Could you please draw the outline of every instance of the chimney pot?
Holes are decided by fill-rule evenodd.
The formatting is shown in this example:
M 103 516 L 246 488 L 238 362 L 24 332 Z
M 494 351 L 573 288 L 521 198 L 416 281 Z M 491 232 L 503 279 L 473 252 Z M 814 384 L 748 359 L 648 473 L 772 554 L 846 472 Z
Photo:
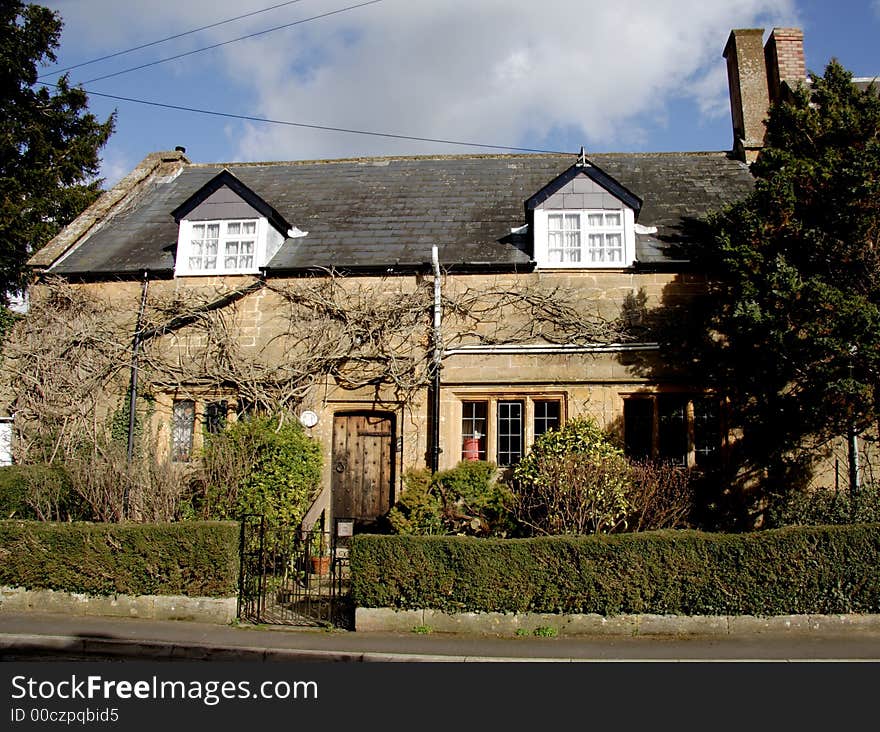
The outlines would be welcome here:
M 183 146 L 175 146 L 175 151 L 182 153 L 180 154 L 185 154 L 187 149 Z

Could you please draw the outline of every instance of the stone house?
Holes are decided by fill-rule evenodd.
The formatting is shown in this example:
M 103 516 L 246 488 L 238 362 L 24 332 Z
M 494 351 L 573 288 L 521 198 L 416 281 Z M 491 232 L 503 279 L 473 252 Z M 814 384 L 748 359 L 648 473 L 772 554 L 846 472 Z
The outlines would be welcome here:
M 59 280 L 106 302 L 127 347 L 136 342 L 141 371 L 133 383 L 155 401 L 147 433 L 165 459 L 185 463 L 196 458 L 202 436 L 254 406 L 289 406 L 323 447 L 323 492 L 310 513 L 370 520 L 387 511 L 402 487 L 402 474 L 410 467 L 450 468 L 462 459 L 489 459 L 504 467 L 515 464 L 538 435 L 577 415 L 590 415 L 617 432 L 630 455 L 659 457 L 694 467 L 721 462 L 728 441 L 722 406 L 713 395 L 701 393 L 638 327 L 645 312 L 671 302 L 686 302 L 703 290 L 704 280 L 677 251 L 705 215 L 746 194 L 753 183 L 747 165 L 760 148 L 762 123 L 772 92 L 805 77 L 801 34 L 793 29 L 775 29 L 764 47 L 760 29 L 732 31 L 727 47 L 734 135 L 734 152 L 549 155 L 480 155 L 229 164 L 192 164 L 181 149 L 153 154 L 33 257 L 35 303 Z M 126 400 L 125 377 L 114 392 L 100 395 L 110 409 Z

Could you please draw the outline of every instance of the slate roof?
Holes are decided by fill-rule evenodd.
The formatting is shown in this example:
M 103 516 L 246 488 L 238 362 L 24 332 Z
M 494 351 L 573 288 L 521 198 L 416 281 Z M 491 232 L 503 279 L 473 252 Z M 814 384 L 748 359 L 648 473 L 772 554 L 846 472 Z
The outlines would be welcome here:
M 225 167 L 307 236 L 287 240 L 268 266 L 269 273 L 334 267 L 351 271 L 420 268 L 430 261 L 432 243 L 438 245 L 442 265 L 501 270 L 528 269 L 532 266 L 527 237 L 511 235 L 511 229 L 526 224 L 525 201 L 576 162 L 576 155 L 495 155 L 373 159 L 255 164 L 189 164 L 175 177 L 157 181 L 50 268 L 55 274 L 103 276 L 173 272 L 178 228 L 171 213 Z M 659 229 L 655 235 L 637 235 L 637 256 L 641 264 L 660 264 L 671 259 L 664 247 L 685 237 L 695 220 L 750 191 L 753 182 L 746 166 L 725 152 L 710 153 L 598 154 L 589 158 L 644 201 L 638 223 Z

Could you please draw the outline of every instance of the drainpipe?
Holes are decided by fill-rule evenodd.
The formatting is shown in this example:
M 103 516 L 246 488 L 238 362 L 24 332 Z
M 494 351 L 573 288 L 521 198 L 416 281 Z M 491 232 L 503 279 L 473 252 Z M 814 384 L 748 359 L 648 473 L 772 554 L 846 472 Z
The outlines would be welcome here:
M 431 465 L 432 472 L 437 472 L 439 468 L 440 442 L 440 376 L 442 357 L 441 322 L 442 312 L 441 289 L 441 276 L 438 249 L 437 245 L 432 245 L 432 261 L 434 281 L 433 359 L 432 368 L 433 373 L 432 436 Z
M 142 294 L 140 307 L 138 313 L 132 343 L 131 371 L 129 395 L 129 420 L 127 440 L 127 464 L 132 464 L 134 449 L 134 436 L 136 424 L 136 409 L 138 374 L 138 356 L 141 339 L 140 333 L 142 325 L 142 321 L 146 303 L 148 288 L 148 271 L 145 270 L 143 274 Z M 128 517 L 129 507 L 129 487 L 126 481 L 123 493 L 123 518 Z

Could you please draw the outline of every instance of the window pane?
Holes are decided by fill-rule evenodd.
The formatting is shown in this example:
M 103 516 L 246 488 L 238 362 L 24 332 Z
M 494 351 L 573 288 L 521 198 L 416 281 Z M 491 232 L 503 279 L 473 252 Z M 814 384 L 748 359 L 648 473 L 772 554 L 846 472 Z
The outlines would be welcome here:
M 210 434 L 216 434 L 225 430 L 228 408 L 228 403 L 224 400 L 207 403 L 205 407 L 205 429 Z
M 186 462 L 191 459 L 194 423 L 195 423 L 195 403 L 191 400 L 178 400 L 173 402 L 171 432 L 171 458 L 173 462 Z
M 716 466 L 720 460 L 721 444 L 720 412 L 718 403 L 715 399 L 707 398 L 699 398 L 694 400 L 694 426 L 695 460 L 697 465 L 701 467 L 709 467 Z
M 205 227 L 204 224 L 192 224 L 192 234 L 194 238 L 203 238 L 204 236 Z
M 231 222 L 227 224 L 227 235 L 239 235 L 241 231 L 241 222 Z
M 234 255 L 238 253 L 239 247 L 239 242 L 235 241 L 228 241 L 225 246 L 226 254 L 229 255 Z
M 688 439 L 686 399 L 681 396 L 660 396 L 658 400 L 659 424 L 659 454 L 660 458 L 682 466 L 687 465 Z
M 554 230 L 558 231 L 562 229 L 562 224 L 563 218 L 561 214 L 552 214 L 548 216 L 548 226 L 551 231 Z
M 487 402 L 462 402 L 462 460 L 486 460 L 487 420 Z
M 618 213 L 608 213 L 605 217 L 605 222 L 606 226 L 613 227 L 621 227 L 621 215 Z
M 242 233 L 247 235 L 251 235 L 255 234 L 257 222 L 255 221 L 246 221 L 242 223 Z
M 522 457 L 523 445 L 523 403 L 519 401 L 499 401 L 497 405 L 498 441 L 498 448 L 497 463 L 501 466 L 509 466 L 517 464 Z
M 652 456 L 654 403 L 652 399 L 638 398 L 624 400 L 624 413 L 625 451 L 628 456 L 638 459 L 648 459 Z
M 601 213 L 592 213 L 588 215 L 588 223 L 589 227 L 593 228 L 602 227 L 603 223 L 604 215 Z
M 589 234 L 589 242 L 590 260 L 593 262 L 600 262 L 604 261 L 604 234 Z
M 244 241 L 240 243 L 240 250 L 242 254 L 253 254 L 254 241 Z
M 576 230 L 580 229 L 580 214 L 565 214 L 565 229 L 569 231 Z
M 211 223 L 207 225 L 207 238 L 215 239 L 219 238 L 220 230 L 220 223 Z
M 547 432 L 558 428 L 560 424 L 561 406 L 559 401 L 555 401 L 536 400 L 534 403 L 534 434 L 535 438 Z

